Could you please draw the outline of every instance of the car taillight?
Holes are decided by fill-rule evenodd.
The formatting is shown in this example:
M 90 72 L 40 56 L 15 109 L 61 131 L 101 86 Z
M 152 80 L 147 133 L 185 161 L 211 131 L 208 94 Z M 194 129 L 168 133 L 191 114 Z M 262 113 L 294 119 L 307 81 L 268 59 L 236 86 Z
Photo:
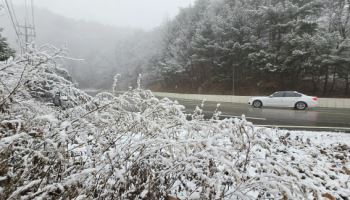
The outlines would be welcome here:
M 312 97 L 313 100 L 316 101 L 319 99 L 316 97 Z

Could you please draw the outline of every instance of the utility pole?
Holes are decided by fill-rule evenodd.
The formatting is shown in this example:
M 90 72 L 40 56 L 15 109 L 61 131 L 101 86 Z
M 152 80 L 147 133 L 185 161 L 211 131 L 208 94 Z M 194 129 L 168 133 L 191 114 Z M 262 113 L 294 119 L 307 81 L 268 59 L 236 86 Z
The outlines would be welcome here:
M 35 40 L 36 35 L 35 32 L 35 28 L 26 22 L 25 22 L 24 26 L 18 26 L 18 27 L 20 31 L 19 35 L 20 35 L 24 42 L 25 43 L 23 48 L 24 52 L 27 52 L 29 48 L 28 48 Z
M 20 20 L 20 23 L 15 12 L 12 0 L 4 0 L 11 21 L 17 37 L 19 46 L 22 54 L 29 50 L 29 44 L 34 45 L 36 34 L 34 20 L 34 1 L 32 0 L 24 0 L 25 10 L 24 21 Z M 27 2 L 30 1 L 29 3 Z
M 24 26 L 19 26 L 20 34 L 21 38 L 22 36 L 25 44 L 23 48 L 24 48 L 24 52 L 28 52 L 29 48 L 29 45 L 34 45 L 35 37 L 36 39 L 36 34 L 34 20 L 34 4 L 33 0 L 29 0 L 30 1 L 28 4 L 28 0 L 25 0 L 24 1 L 25 7 Z

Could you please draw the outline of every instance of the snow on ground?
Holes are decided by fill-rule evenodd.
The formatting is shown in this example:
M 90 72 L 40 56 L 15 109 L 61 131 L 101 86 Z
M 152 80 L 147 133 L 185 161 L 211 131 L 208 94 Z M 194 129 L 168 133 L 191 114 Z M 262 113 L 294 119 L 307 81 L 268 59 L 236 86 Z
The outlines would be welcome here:
M 323 145 L 330 145 L 334 144 L 339 143 L 345 144 L 350 146 L 350 133 L 332 132 L 312 131 L 299 131 L 283 130 L 279 130 L 280 133 L 285 134 L 289 132 L 293 137 L 297 137 L 296 136 L 305 138 L 309 138 L 314 144 Z

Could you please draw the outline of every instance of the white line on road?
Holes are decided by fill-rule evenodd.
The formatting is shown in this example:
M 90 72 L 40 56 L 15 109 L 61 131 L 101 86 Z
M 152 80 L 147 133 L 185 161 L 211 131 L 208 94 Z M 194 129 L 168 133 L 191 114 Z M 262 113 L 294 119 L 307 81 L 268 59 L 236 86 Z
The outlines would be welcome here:
M 297 126 L 281 125 L 257 125 L 255 126 L 262 127 L 266 127 L 283 128 L 294 128 L 311 129 L 327 129 L 344 130 L 350 130 L 350 127 L 325 127 L 309 126 Z
M 266 121 L 267 119 L 266 118 L 262 118 L 248 117 L 247 116 L 244 118 L 248 119 L 259 120 Z M 219 115 L 223 117 L 236 118 L 242 118 L 242 116 L 238 116 L 226 115 Z

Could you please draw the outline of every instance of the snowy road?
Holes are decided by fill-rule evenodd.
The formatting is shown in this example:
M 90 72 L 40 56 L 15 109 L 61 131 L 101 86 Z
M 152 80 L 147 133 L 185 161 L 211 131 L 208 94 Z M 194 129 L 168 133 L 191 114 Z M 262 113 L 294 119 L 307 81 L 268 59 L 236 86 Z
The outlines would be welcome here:
M 350 109 L 319 108 L 311 109 L 304 111 L 299 111 L 291 109 L 271 108 L 256 109 L 244 104 L 220 103 L 220 107 L 219 109 L 222 113 L 221 117 L 240 117 L 244 114 L 249 122 L 251 121 L 258 125 L 264 125 L 289 129 L 314 130 L 335 131 L 350 132 Z M 201 101 L 191 100 L 177 99 L 178 102 L 186 107 L 186 112 L 192 112 L 196 105 L 201 105 Z M 215 102 L 205 102 L 203 110 L 206 116 L 211 116 L 217 105 Z

